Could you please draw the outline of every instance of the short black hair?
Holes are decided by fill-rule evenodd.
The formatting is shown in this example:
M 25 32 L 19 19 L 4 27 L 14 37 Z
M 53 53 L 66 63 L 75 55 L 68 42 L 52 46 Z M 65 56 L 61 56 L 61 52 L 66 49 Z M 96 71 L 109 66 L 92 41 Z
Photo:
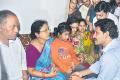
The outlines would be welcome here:
M 110 4 L 109 3 L 104 1 L 100 1 L 95 7 L 95 12 L 97 12 L 104 11 L 105 13 L 110 12 L 111 8 Z
M 53 32 L 57 35 L 54 36 L 57 36 L 59 32 L 59 34 L 61 34 L 65 32 L 66 31 L 71 32 L 71 29 L 67 22 L 63 22 L 59 24 L 57 28 L 53 29 L 56 31 Z
M 82 22 L 84 22 L 86 26 L 87 24 L 86 20 L 82 18 L 83 19 L 79 19 L 79 23 Z
M 42 28 L 44 24 L 48 24 L 47 21 L 43 20 L 36 20 L 36 21 L 32 23 L 31 27 L 31 31 L 30 35 L 31 39 L 36 39 L 37 38 L 35 34 L 35 33 L 39 33 L 41 28 Z
M 115 0 L 110 0 L 110 3 L 111 7 L 117 7 L 118 6 Z
M 110 19 L 105 18 L 107 19 L 102 19 L 98 20 L 95 24 L 95 27 L 100 27 L 100 30 L 105 33 L 106 32 L 108 31 L 109 33 L 109 37 L 110 35 L 111 39 L 118 38 L 118 30 L 117 25 L 115 25 L 114 21 Z
M 71 17 L 67 19 L 67 23 L 70 25 L 74 23 L 79 23 L 79 20 L 73 17 Z

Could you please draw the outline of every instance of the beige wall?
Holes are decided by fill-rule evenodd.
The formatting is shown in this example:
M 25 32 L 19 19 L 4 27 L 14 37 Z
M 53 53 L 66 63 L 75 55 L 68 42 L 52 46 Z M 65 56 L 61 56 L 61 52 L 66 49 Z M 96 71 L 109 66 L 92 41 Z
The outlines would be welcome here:
M 59 23 L 66 20 L 67 16 L 67 13 L 69 0 L 0 0 L 0 10 L 4 9 L 8 9 L 11 10 L 16 13 L 20 20 L 21 24 L 21 29 L 20 33 L 24 34 L 29 33 L 30 33 L 30 27 L 33 21 L 37 19 L 43 19 L 48 21 L 49 25 L 53 32 L 53 28 L 57 26 L 58 24 Z

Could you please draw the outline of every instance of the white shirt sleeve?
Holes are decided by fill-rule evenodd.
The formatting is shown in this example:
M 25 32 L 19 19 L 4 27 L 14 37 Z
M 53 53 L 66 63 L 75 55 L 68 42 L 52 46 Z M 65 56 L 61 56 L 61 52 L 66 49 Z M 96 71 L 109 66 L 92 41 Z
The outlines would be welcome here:
M 97 18 L 95 16 L 93 19 L 93 29 L 95 32 L 95 23 L 97 22 Z
M 23 70 L 27 70 L 26 58 L 26 54 L 24 49 L 22 45 L 22 68 Z
M 99 62 L 99 63 L 96 64 L 89 69 L 91 69 L 97 72 L 98 72 L 98 70 L 95 69 L 99 69 L 99 71 L 98 77 L 93 79 L 94 78 L 85 79 L 88 80 L 114 80 L 116 74 L 119 68 L 117 66 L 117 62 L 115 58 L 114 56 L 113 58 L 113 55 L 107 54 L 101 58 Z M 114 52 L 110 53 L 112 54 Z
M 114 15 L 119 16 L 120 16 L 120 7 L 117 7 L 115 10 Z
M 100 61 L 95 62 L 97 63 L 92 64 L 89 68 L 90 70 L 96 74 L 98 74 L 100 69 Z
M 19 38 L 19 40 L 21 51 L 21 60 L 22 70 L 27 70 L 27 66 L 26 59 L 26 53 L 24 48 L 20 40 Z

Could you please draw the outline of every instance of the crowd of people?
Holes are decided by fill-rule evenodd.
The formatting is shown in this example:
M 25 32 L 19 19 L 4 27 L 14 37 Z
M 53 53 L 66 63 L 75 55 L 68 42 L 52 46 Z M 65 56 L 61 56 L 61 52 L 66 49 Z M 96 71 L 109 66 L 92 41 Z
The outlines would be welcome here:
M 16 14 L 13 12 L 9 10 L 1 10 L 0 13 L 0 80 L 120 80 L 120 62 L 119 64 L 120 58 L 120 37 L 119 33 L 120 29 L 120 0 L 107 0 L 103 1 L 99 0 L 70 0 L 69 7 L 68 19 L 64 22 L 59 23 L 58 27 L 54 27 L 54 32 L 50 32 L 48 22 L 44 20 L 39 19 L 34 21 L 31 26 L 31 31 L 30 35 L 31 41 L 28 46 L 24 48 L 18 36 L 19 35 L 20 25 L 19 20 Z

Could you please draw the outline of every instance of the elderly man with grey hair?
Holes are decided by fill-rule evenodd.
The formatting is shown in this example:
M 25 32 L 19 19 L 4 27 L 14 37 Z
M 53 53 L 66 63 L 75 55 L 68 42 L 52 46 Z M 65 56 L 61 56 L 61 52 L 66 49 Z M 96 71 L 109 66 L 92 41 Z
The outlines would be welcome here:
M 1 78 L 0 80 L 28 80 L 26 70 L 27 70 L 26 63 L 26 54 L 24 49 L 21 43 L 21 42 L 17 36 L 19 32 L 20 28 L 20 24 L 18 19 L 15 13 L 12 12 L 8 10 L 3 10 L 1 11 L 0 12 L 0 43 L 1 53 L 1 57 L 0 59 L 2 59 L 1 62 L 1 70 L 2 68 L 1 74 Z

